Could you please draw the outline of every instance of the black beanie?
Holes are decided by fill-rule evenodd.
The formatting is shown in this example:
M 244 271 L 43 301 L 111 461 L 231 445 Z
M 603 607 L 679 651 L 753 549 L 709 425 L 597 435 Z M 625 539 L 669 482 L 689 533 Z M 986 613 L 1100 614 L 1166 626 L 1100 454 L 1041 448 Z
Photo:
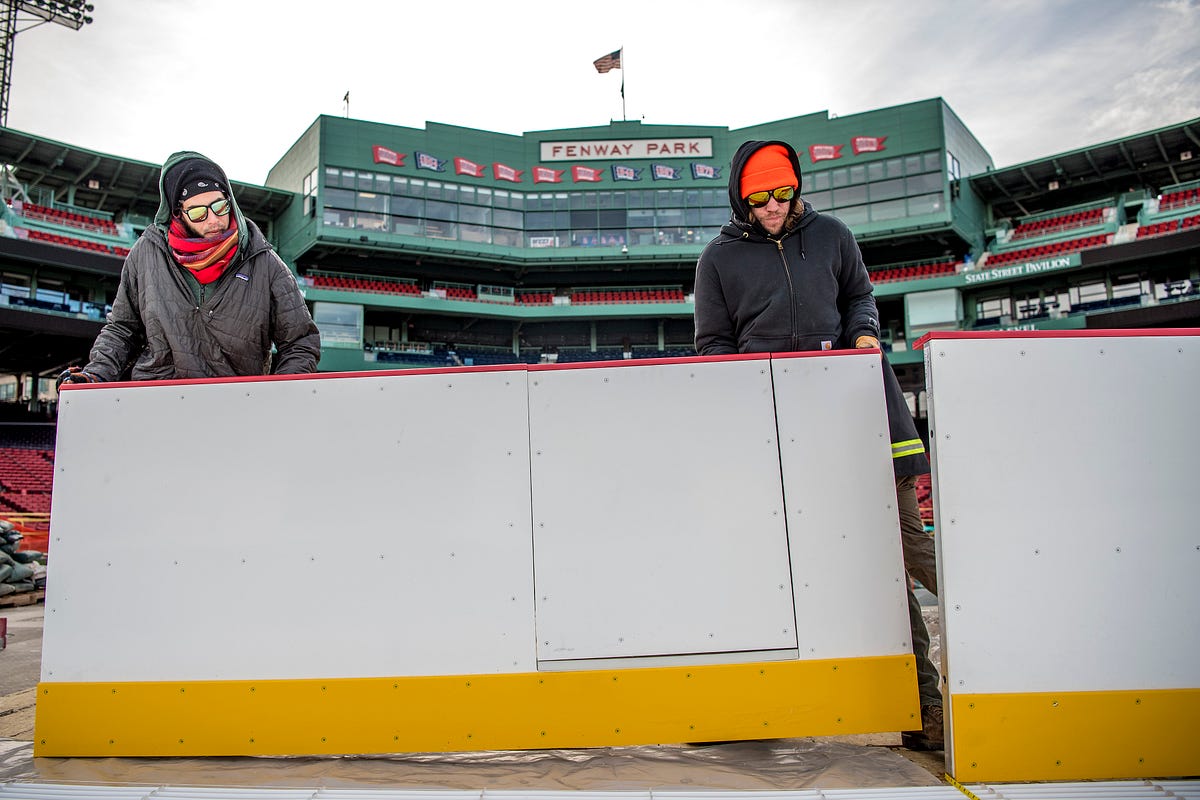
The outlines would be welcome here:
M 183 200 L 188 197 L 212 191 L 220 191 L 228 197 L 229 193 L 224 176 L 216 165 L 206 159 L 191 158 L 182 161 L 171 167 L 164 177 L 164 190 L 166 197 L 170 199 L 172 209 L 179 208 Z

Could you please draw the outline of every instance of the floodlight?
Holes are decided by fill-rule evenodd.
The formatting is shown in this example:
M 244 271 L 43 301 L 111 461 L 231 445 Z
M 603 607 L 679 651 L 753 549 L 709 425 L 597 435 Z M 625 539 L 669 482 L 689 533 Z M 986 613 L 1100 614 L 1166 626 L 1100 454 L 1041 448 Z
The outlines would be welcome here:
M 88 14 L 94 10 L 94 6 L 81 0 L 0 0 L 0 90 L 0 127 L 6 127 L 11 80 L 14 43 L 17 34 L 46 23 L 53 23 L 76 30 L 93 22 L 93 18 Z

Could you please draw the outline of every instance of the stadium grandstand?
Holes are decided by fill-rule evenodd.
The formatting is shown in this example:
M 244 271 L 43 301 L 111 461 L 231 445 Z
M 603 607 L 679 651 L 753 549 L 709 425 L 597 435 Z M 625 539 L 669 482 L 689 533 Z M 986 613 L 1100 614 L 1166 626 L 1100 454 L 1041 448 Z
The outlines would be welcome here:
M 803 195 L 821 211 L 841 217 L 856 233 L 875 284 L 885 349 L 922 417 L 923 363 L 910 344 L 928 330 L 1117 328 L 1197 325 L 1200 315 L 1200 119 L 1016 165 L 997 168 L 978 139 L 941 98 L 838 117 L 820 112 L 738 129 L 631 122 L 511 135 L 430 122 L 422 130 L 330 116 L 319 116 L 269 171 L 265 186 L 234 183 L 239 202 L 298 275 L 322 334 L 322 371 L 693 356 L 692 287 L 695 258 L 729 216 L 726 185 L 731 154 L 747 138 L 794 142 L 803 157 Z M 53 420 L 53 377 L 68 364 L 83 363 L 115 292 L 122 260 L 157 208 L 158 166 L 6 128 L 0 131 L 3 199 L 0 215 L 0 398 L 9 418 Z

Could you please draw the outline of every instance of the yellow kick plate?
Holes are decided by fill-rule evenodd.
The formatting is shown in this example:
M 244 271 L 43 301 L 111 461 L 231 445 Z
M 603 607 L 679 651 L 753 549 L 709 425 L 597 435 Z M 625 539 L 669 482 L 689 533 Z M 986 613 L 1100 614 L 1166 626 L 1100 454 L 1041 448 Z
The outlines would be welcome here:
M 913 657 L 899 656 L 682 667 L 462 676 L 304 680 L 86 683 L 40 683 L 37 690 L 34 755 L 39 757 L 108 756 L 290 755 L 562 748 L 842 734 L 919 729 L 920 723 Z
M 951 708 L 953 742 L 952 775 L 961 782 L 1149 778 L 1200 774 L 1200 689 L 954 695 Z

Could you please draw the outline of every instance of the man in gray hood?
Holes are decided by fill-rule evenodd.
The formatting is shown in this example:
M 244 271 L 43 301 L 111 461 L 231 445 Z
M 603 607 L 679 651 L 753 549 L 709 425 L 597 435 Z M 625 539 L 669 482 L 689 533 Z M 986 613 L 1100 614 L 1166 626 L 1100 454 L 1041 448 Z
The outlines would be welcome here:
M 128 375 L 132 380 L 151 380 L 310 373 L 315 371 L 320 354 L 319 333 L 293 275 L 254 223 L 242 215 L 222 168 L 196 152 L 173 153 L 164 165 L 159 179 L 160 205 L 153 224 L 145 230 L 126 257 L 112 309 L 92 348 L 85 367 L 71 367 L 59 376 L 58 384 L 115 381 Z
M 853 233 L 839 219 L 821 214 L 799 196 L 801 168 L 794 148 L 784 142 L 750 141 L 743 144 L 733 157 L 728 185 L 732 217 L 698 259 L 695 278 L 695 345 L 700 355 L 868 348 L 880 348 L 878 315 L 871 282 Z M 882 362 L 905 569 L 931 592 L 937 593 L 936 557 L 932 538 L 925 533 L 915 494 L 916 476 L 930 471 L 925 450 L 895 374 L 885 357 Z M 903 734 L 904 744 L 913 749 L 940 749 L 943 745 L 943 707 L 937 671 L 928 656 L 929 635 L 912 588 L 908 589 L 908 607 L 922 716 L 922 732 Z

